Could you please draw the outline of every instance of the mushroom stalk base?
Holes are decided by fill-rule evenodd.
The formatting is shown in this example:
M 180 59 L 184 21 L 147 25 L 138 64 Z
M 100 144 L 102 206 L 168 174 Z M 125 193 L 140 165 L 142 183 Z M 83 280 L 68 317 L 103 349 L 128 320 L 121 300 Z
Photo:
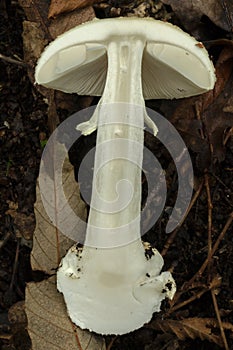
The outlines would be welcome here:
M 57 275 L 58 288 L 64 295 L 70 317 L 79 326 L 103 334 L 124 334 L 140 327 L 151 319 L 153 312 L 160 312 L 160 304 L 165 297 L 172 298 L 175 292 L 175 284 L 169 272 L 160 273 L 163 266 L 163 260 L 159 252 L 148 245 L 143 245 L 140 235 L 141 185 L 141 174 L 143 154 L 143 134 L 145 111 L 141 82 L 141 64 L 145 43 L 133 37 L 121 37 L 108 44 L 108 71 L 105 89 L 101 101 L 97 107 L 92 120 L 79 126 L 85 135 L 93 130 L 97 122 L 97 139 L 94 170 L 92 195 L 84 248 L 72 247 L 63 259 Z
M 97 249 L 84 246 L 83 250 L 75 246 L 71 248 L 63 260 L 58 271 L 58 290 L 62 292 L 64 296 L 70 318 L 77 325 L 82 328 L 102 334 L 125 334 L 141 327 L 146 323 L 150 321 L 153 313 L 160 311 L 161 301 L 167 298 L 172 299 L 176 289 L 174 280 L 169 272 L 164 272 L 160 274 L 163 264 L 163 259 L 157 250 L 152 248 L 147 244 L 143 246 L 140 240 L 126 246 L 113 249 Z

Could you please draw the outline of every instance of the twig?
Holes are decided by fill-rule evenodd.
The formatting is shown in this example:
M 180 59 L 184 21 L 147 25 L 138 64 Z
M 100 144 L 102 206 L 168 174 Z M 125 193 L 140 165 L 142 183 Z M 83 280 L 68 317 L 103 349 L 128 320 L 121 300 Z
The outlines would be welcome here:
M 55 91 L 51 90 L 50 89 L 49 95 L 48 112 L 48 126 L 51 133 L 56 129 L 60 122 L 59 117 L 57 113 L 57 111 L 55 99 Z
M 71 320 L 70 319 L 71 326 L 73 329 L 77 345 L 79 350 L 83 350 L 83 349 L 80 342 L 79 337 L 77 333 L 77 328 Z M 91 340 L 91 337 L 90 338 Z
M 16 64 L 23 67 L 28 67 L 28 65 L 26 63 L 19 60 L 14 59 L 10 57 L 6 56 L 2 54 L 0 54 L 0 59 L 1 59 L 9 63 Z
M 225 349 L 225 350 L 229 350 L 229 348 L 225 334 L 221 319 L 221 317 L 219 311 L 219 310 L 214 288 L 213 290 L 212 288 L 211 293 L 213 302 L 216 315 L 218 321 L 221 334 L 221 335 Z
M 0 240 L 0 251 L 3 247 L 7 242 L 11 235 L 12 234 L 8 231 L 4 236 L 2 240 Z
M 223 145 L 225 146 L 229 139 L 233 134 L 233 128 L 232 126 L 225 136 L 223 141 Z
M 10 341 L 13 336 L 12 334 L 2 333 L 4 334 L 0 334 L 0 339 L 1 339 L 5 340 Z
M 117 338 L 117 336 L 116 336 L 112 338 L 106 350 L 110 350 L 112 347 L 114 343 Z
M 177 310 L 189 304 L 195 300 L 198 299 L 204 294 L 210 290 L 215 289 L 221 284 L 221 279 L 219 279 L 216 275 L 208 285 L 207 285 L 201 290 L 186 300 L 183 301 L 171 307 L 169 311 L 168 309 L 167 315 L 172 313 Z M 176 303 L 176 302 L 179 298 L 184 292 L 187 292 L 187 290 L 179 292 L 179 295 L 174 304 Z
M 202 124 L 201 112 L 200 110 L 200 106 L 199 102 L 196 102 L 194 108 L 195 106 L 195 111 L 198 122 L 199 120 Z M 200 128 L 199 132 L 201 137 L 204 140 L 205 139 L 205 135 L 203 129 L 204 128 Z
M 9 289 L 11 291 L 13 290 L 14 282 L 15 282 L 15 278 L 17 270 L 18 263 L 19 253 L 20 240 L 18 237 L 17 241 L 17 245 L 15 254 L 15 258 L 14 262 L 13 271 L 11 279 L 11 281 Z
M 212 250 L 212 212 L 213 208 L 211 196 L 210 191 L 209 182 L 209 178 L 207 172 L 206 172 L 204 176 L 205 182 L 205 186 L 207 195 L 208 209 L 208 267 L 210 271 L 210 264 L 211 260 L 210 258 Z
M 229 217 L 224 227 L 214 245 L 210 254 L 206 259 L 198 271 L 186 284 L 186 286 L 190 285 L 198 278 L 202 275 L 206 268 L 209 262 L 209 259 L 211 259 L 218 248 L 218 247 L 220 243 L 224 237 L 228 229 L 231 225 L 233 220 L 233 212 L 232 212 Z
M 216 175 L 217 174 L 212 173 L 211 174 L 222 186 L 229 191 L 231 191 L 229 187 Z M 231 208 L 233 208 L 233 204 L 231 200 L 230 200 L 226 197 L 224 198 L 227 203 L 228 203 Z M 232 171 L 233 169 L 225 168 L 223 169 L 227 171 Z
M 184 217 L 183 218 L 178 228 L 173 231 L 168 238 L 164 245 L 164 247 L 161 253 L 162 256 L 164 256 L 166 255 L 168 250 L 172 244 L 181 225 L 182 225 L 189 213 L 196 201 L 199 196 L 203 186 L 204 182 L 205 181 L 202 181 L 198 189 L 193 197 L 187 210 Z
M 208 174 L 206 172 L 205 174 L 205 185 L 207 194 L 208 208 L 208 258 L 207 256 L 208 262 L 208 268 L 209 272 L 208 277 L 210 276 L 210 266 L 212 250 L 212 212 L 213 208 L 210 191 Z M 225 350 L 229 350 L 228 344 L 227 341 L 222 323 L 220 315 L 216 297 L 215 293 L 215 289 L 211 289 L 211 294 L 217 319 L 218 321 L 219 327 Z
M 225 0 L 221 0 L 222 6 L 225 13 L 226 18 L 229 26 L 232 32 L 233 32 L 233 23 L 231 15 L 229 9 Z
M 179 309 L 189 304 L 195 300 L 200 298 L 203 294 L 204 294 L 209 290 L 204 289 L 202 290 L 197 293 L 193 295 L 188 299 L 183 301 L 178 304 L 177 304 L 169 309 L 166 315 L 170 314 Z

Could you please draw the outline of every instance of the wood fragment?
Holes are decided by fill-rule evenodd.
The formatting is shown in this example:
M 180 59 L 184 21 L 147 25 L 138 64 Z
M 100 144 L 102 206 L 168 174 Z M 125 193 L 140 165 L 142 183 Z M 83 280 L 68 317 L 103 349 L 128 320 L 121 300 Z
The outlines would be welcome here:
M 196 279 L 200 278 L 208 265 L 209 261 L 213 256 L 218 248 L 225 235 L 232 223 L 233 219 L 233 211 L 229 216 L 229 217 L 224 227 L 214 245 L 211 252 L 210 256 L 208 256 L 200 268 L 197 272 L 186 284 L 186 286 L 191 285 Z
M 13 291 L 14 284 L 17 270 L 18 268 L 19 251 L 20 243 L 20 238 L 17 239 L 17 244 L 16 248 L 14 264 L 13 269 L 9 291 Z
M 0 53 L 0 59 L 8 63 L 15 64 L 22 67 L 26 67 L 27 69 L 28 65 L 25 62 L 18 60 L 12 58 L 4 55 Z
M 9 239 L 11 235 L 12 234 L 8 231 L 4 236 L 2 240 L 0 240 L 0 251 L 2 249 L 5 244 L 6 244 Z
M 12 334 L 4 333 L 2 334 L 0 334 L 0 339 L 10 341 L 13 336 Z
M 211 294 L 214 306 L 215 311 L 219 326 L 221 335 L 225 349 L 225 350 L 229 350 L 229 348 L 225 334 L 219 311 L 218 305 L 215 293 L 215 290 L 212 289 L 211 292 Z
M 233 134 L 233 127 L 230 128 L 230 129 L 226 134 L 224 138 L 223 145 L 225 146 L 227 143 L 229 139 Z
M 108 345 L 106 350 L 110 350 L 112 347 L 115 341 L 118 337 L 119 336 L 114 336 L 111 340 L 109 344 Z
M 189 304 L 195 300 L 200 299 L 202 295 L 211 290 L 218 288 L 221 284 L 221 279 L 219 276 L 215 276 L 209 284 L 203 287 L 202 288 L 201 290 L 195 293 L 189 298 L 183 301 L 178 304 L 176 304 L 180 297 L 183 293 L 189 291 L 186 289 L 177 293 L 176 298 L 172 307 L 168 310 L 167 315 L 172 313 L 177 310 Z
M 70 1 L 64 0 L 51 0 L 50 9 L 49 7 L 48 17 L 49 19 L 54 18 L 55 18 L 60 15 L 66 13 L 70 13 L 75 10 L 84 8 L 89 7 L 97 3 L 103 1 L 101 0 L 68 0 Z
M 205 182 L 205 186 L 207 195 L 208 211 L 208 268 L 210 274 L 210 272 L 211 258 L 210 258 L 212 250 L 212 213 L 213 207 L 210 190 L 208 173 L 206 171 L 204 176 Z

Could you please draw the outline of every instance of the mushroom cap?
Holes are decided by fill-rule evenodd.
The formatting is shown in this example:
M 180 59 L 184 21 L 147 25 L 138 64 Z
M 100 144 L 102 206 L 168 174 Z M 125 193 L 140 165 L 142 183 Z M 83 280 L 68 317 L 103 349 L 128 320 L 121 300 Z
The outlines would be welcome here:
M 38 62 L 35 74 L 36 82 L 47 87 L 70 93 L 77 93 L 81 95 L 90 95 L 99 96 L 103 94 L 108 67 L 107 56 L 108 43 L 114 41 L 141 39 L 146 42 L 142 61 L 142 81 L 143 95 L 145 99 L 179 98 L 197 95 L 212 89 L 216 80 L 213 65 L 205 48 L 191 36 L 183 31 L 178 27 L 169 23 L 149 18 L 140 18 L 134 17 L 126 18 L 121 17 L 117 18 L 100 20 L 96 19 L 78 26 L 66 32 L 60 36 L 47 47 Z

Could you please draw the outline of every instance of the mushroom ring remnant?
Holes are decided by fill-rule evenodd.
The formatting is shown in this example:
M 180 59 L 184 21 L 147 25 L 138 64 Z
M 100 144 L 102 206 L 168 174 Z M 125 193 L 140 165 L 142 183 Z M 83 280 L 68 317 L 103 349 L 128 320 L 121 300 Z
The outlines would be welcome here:
M 213 88 L 215 81 L 214 69 L 207 52 L 195 39 L 177 27 L 165 22 L 131 17 L 100 20 L 94 20 L 70 30 L 59 37 L 47 47 L 38 62 L 35 75 L 37 83 L 56 89 L 71 93 L 102 96 L 91 119 L 77 127 L 85 136 L 97 129 L 97 134 L 92 195 L 85 242 L 82 250 L 72 247 L 63 259 L 57 274 L 57 286 L 64 296 L 70 318 L 79 326 L 103 334 L 122 334 L 135 330 L 150 320 L 154 312 L 160 311 L 161 302 L 165 297 L 172 298 L 176 288 L 170 272 L 161 272 L 163 260 L 158 251 L 142 244 L 140 232 L 141 190 L 141 173 L 143 154 L 144 132 L 144 120 L 156 135 L 157 128 L 146 112 L 144 99 L 167 99 L 187 97 L 200 94 Z M 116 212 L 117 193 L 116 185 L 123 180 L 131 184 L 132 194 L 129 203 Z M 120 141 L 123 154 L 122 159 L 114 159 L 115 140 Z M 137 165 L 130 161 L 137 152 Z M 122 191 L 123 201 L 128 195 L 127 191 Z M 108 148 L 98 147 L 108 141 Z M 132 106 L 136 106 L 138 113 L 134 115 Z M 105 113 L 106 106 L 110 106 L 110 113 Z M 125 103 L 125 109 L 117 108 Z

